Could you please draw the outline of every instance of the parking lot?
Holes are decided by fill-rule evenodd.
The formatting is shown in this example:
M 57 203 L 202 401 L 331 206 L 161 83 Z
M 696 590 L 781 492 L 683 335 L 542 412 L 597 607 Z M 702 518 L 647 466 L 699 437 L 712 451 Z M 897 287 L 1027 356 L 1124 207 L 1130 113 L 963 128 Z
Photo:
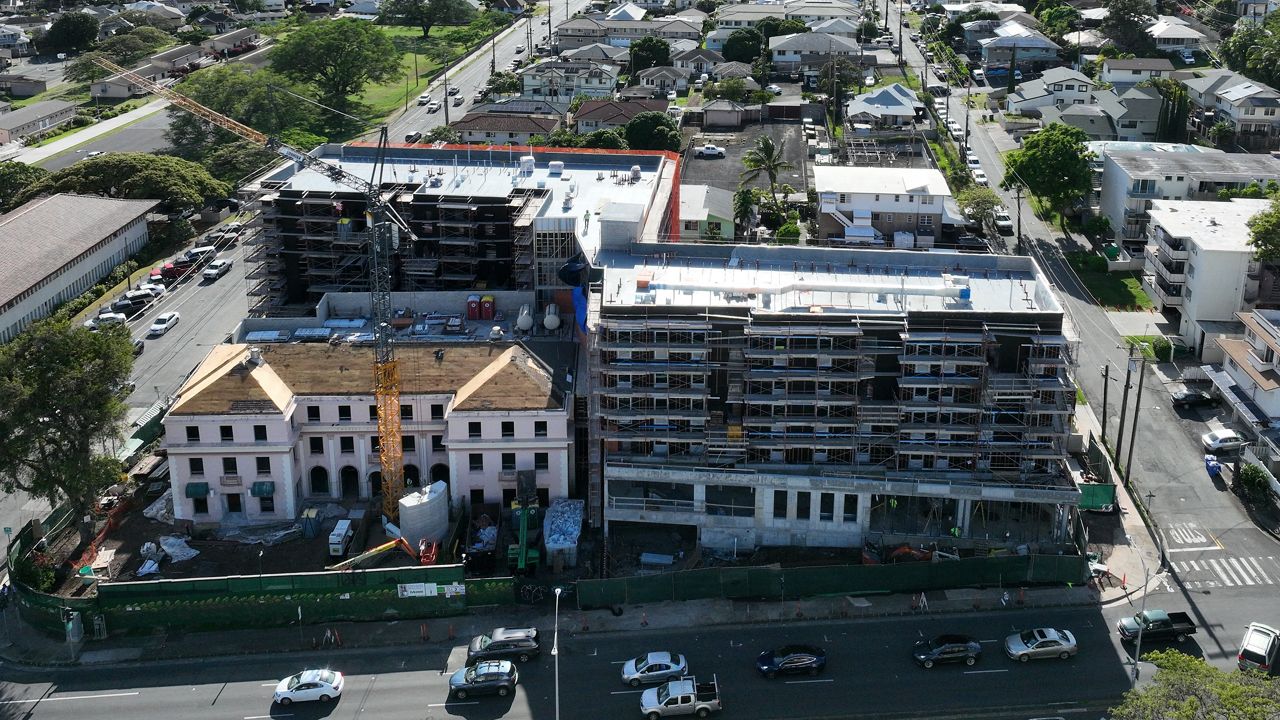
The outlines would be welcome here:
M 779 174 L 779 182 L 791 185 L 800 193 L 806 189 L 807 158 L 802 125 L 798 122 L 754 124 L 736 132 L 702 132 L 700 128 L 686 128 L 686 147 L 694 147 L 705 144 L 713 144 L 725 149 L 725 158 L 697 159 L 690 150 L 685 153 L 681 176 L 682 184 L 703 184 L 731 191 L 738 190 L 743 168 L 742 157 L 755 146 L 756 138 L 767 135 L 773 138 L 775 145 L 781 149 L 792 168 Z M 749 185 L 767 189 L 768 179 L 762 176 Z

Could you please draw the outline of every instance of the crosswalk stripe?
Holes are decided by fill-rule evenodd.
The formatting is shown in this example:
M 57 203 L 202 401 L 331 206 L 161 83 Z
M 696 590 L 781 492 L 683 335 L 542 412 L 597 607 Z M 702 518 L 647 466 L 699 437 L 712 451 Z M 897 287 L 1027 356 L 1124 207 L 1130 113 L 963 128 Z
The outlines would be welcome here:
M 1253 564 L 1254 568 L 1258 574 L 1266 584 L 1274 584 L 1270 577 L 1266 573 L 1263 569 L 1260 561 L 1256 558 L 1247 558 L 1246 561 Z
M 1235 558 L 1228 558 L 1227 561 L 1231 566 L 1244 580 L 1245 584 L 1252 586 L 1257 584 L 1253 575 L 1247 566 Z
M 1206 561 L 1214 572 L 1226 586 L 1234 586 L 1236 583 L 1229 579 L 1227 576 L 1219 566 L 1215 560 Z

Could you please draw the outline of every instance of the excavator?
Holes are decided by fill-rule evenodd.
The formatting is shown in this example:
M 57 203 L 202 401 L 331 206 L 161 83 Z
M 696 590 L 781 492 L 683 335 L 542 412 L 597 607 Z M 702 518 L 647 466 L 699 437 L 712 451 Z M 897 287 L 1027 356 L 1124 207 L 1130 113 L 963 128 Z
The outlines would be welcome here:
M 395 539 L 370 549 L 365 552 L 328 567 L 328 570 L 338 571 L 356 568 L 366 561 L 398 547 L 424 566 L 436 564 L 439 548 L 439 543 L 429 542 L 425 539 L 421 540 L 416 550 L 402 537 L 396 537 Z
M 542 517 L 536 492 L 536 476 L 534 471 L 522 470 L 517 473 L 517 494 L 510 506 L 510 522 L 506 525 L 515 534 L 507 549 L 508 568 L 515 574 L 529 574 L 535 572 L 541 560 L 541 553 L 538 547 L 541 540 L 541 525 Z

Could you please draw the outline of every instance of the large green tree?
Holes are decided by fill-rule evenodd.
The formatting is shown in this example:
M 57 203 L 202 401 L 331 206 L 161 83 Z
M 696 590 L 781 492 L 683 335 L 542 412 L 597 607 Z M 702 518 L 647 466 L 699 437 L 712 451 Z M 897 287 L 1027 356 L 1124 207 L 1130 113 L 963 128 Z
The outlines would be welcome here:
M 116 327 L 95 333 L 71 323 L 48 320 L 36 323 L 0 349 L 0 488 L 10 494 L 20 490 L 56 505 L 69 500 L 78 519 L 91 509 L 100 492 L 120 477 L 120 463 L 112 458 L 99 459 L 118 441 L 126 409 L 120 398 L 120 389 L 128 379 L 133 366 L 132 343 L 127 329 Z
M 368 22 L 351 18 L 311 22 L 295 30 L 278 43 L 271 53 L 272 68 L 296 81 L 313 84 L 321 94 L 323 103 L 335 107 L 348 106 L 350 97 L 361 92 L 367 84 L 390 80 L 401 73 L 401 56 L 388 35 L 379 27 Z
M 771 16 L 763 19 L 756 24 L 756 28 L 765 40 L 778 36 L 810 32 L 810 28 L 802 21 L 798 19 L 785 19 L 775 16 Z
M 763 175 L 767 180 L 772 203 L 775 209 L 780 209 L 780 204 L 777 196 L 778 178 L 781 172 L 793 168 L 792 164 L 786 160 L 784 151 L 785 143 L 775 144 L 772 137 L 767 134 L 757 137 L 755 146 L 744 155 L 742 161 L 744 169 L 740 175 L 742 184 L 754 182 Z
M 1146 29 L 1152 18 L 1152 7 L 1148 0 L 1105 0 L 1104 5 L 1108 11 L 1108 15 L 1103 21 L 1100 28 L 1102 34 L 1113 41 L 1118 49 L 1124 52 L 1132 52 L 1142 57 L 1154 54 L 1156 47 L 1153 39 L 1147 34 Z
M 650 35 L 641 38 L 630 46 L 630 74 L 633 84 L 638 81 L 638 72 L 654 67 L 671 66 L 670 44 L 664 39 Z
M 1270 207 L 1266 210 L 1250 218 L 1247 223 L 1250 233 L 1249 241 L 1260 259 L 1268 261 L 1280 260 L 1280 195 L 1273 196 Z
M 40 41 L 40 49 L 47 53 L 76 53 L 89 49 L 97 41 L 100 25 L 96 17 L 87 13 L 72 11 L 64 13 L 53 22 Z
M 382 21 L 389 24 L 406 25 L 420 28 L 424 39 L 428 37 L 431 29 L 436 25 L 463 25 L 469 23 L 474 17 L 477 11 L 465 0 L 387 0 L 380 8 Z
M 42 168 L 15 161 L 0 162 L 0 212 L 5 212 L 17 206 L 13 202 L 25 189 L 47 177 L 50 173 Z
M 169 210 L 197 209 L 210 200 L 225 197 L 231 191 L 228 185 L 215 179 L 200 165 L 176 157 L 137 152 L 108 154 L 83 160 L 53 173 L 28 187 L 15 198 L 14 205 L 20 204 L 40 195 L 56 193 L 74 193 L 133 199 L 160 199 Z
M 734 61 L 752 64 L 760 55 L 763 44 L 763 38 L 760 32 L 751 28 L 743 28 L 734 31 L 726 40 L 721 53 L 727 61 Z
M 1204 659 L 1172 650 L 1159 650 L 1144 655 L 1157 669 L 1153 682 L 1142 688 L 1127 692 L 1121 704 L 1111 710 L 1109 717 L 1113 720 L 1271 720 L 1280 716 L 1280 684 L 1258 672 L 1227 672 L 1209 665 Z
M 956 203 L 962 211 L 980 225 L 984 225 L 993 218 L 996 209 L 1002 207 L 1002 202 L 999 196 L 990 188 L 974 185 L 957 192 L 955 196 Z
M 1006 158 L 1005 188 L 1021 186 L 1060 211 L 1065 223 L 1065 213 L 1073 202 L 1085 196 L 1091 190 L 1092 174 L 1089 164 L 1090 155 L 1084 143 L 1089 139 L 1082 130 L 1059 123 L 1053 123 L 1037 133 L 1026 138 L 1021 149 L 1010 152 Z
M 619 131 L 612 129 L 600 129 L 579 137 L 578 147 L 586 148 L 624 150 L 629 149 L 628 143 Z
M 637 150 L 657 150 L 678 151 L 682 144 L 680 132 L 675 121 L 664 112 L 650 111 L 639 113 L 628 122 L 624 129 L 624 136 L 629 148 Z

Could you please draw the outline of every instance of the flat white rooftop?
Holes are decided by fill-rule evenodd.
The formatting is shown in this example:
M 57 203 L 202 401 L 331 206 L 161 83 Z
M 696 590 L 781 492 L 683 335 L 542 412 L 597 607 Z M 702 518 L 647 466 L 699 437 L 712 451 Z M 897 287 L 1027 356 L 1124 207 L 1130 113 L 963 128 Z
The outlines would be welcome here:
M 1270 200 L 1254 199 L 1234 199 L 1229 202 L 1201 201 L 1175 201 L 1153 200 L 1150 214 L 1152 223 L 1157 224 L 1173 237 L 1190 239 L 1202 248 L 1224 251 L 1252 252 L 1253 248 L 1249 244 L 1250 233 L 1246 223 L 1252 217 L 1270 206 Z
M 827 165 L 814 165 L 814 187 L 818 192 L 902 194 L 922 194 L 936 196 L 950 196 L 951 192 L 942 173 L 933 169 L 862 167 Z
M 969 313 L 1061 313 L 1061 308 L 1047 280 L 1033 260 L 1023 257 L 887 250 L 745 246 L 650 245 L 637 245 L 633 253 L 606 251 L 597 258 L 597 265 L 604 267 L 603 302 L 605 306 L 673 306 L 749 308 L 757 312 L 849 314 L 949 311 Z M 655 249 L 655 255 L 640 254 L 645 247 Z

